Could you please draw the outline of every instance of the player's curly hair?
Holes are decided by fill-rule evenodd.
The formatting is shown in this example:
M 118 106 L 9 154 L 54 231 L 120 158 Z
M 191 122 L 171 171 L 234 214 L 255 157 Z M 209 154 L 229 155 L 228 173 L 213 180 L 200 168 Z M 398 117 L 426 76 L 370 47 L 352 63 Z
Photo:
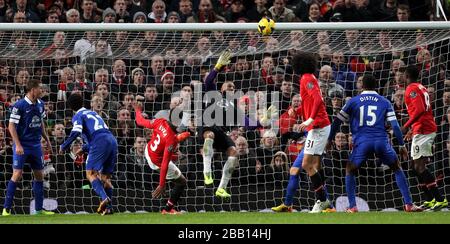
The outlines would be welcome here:
M 78 111 L 79 109 L 83 107 L 83 98 L 80 94 L 76 93 L 72 93 L 69 97 L 67 101 L 67 106 L 70 108 L 74 111 Z
M 292 65 L 294 70 L 294 73 L 300 75 L 307 74 L 311 74 L 315 73 L 318 64 L 317 60 L 317 56 L 315 54 L 307 52 L 297 52 L 297 54 L 293 57 L 292 61 Z

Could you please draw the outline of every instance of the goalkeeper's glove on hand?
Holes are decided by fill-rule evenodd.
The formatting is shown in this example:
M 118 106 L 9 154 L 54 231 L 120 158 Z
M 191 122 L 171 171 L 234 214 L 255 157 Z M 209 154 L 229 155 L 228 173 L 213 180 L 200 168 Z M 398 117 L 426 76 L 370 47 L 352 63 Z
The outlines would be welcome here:
M 215 66 L 215 68 L 218 72 L 219 71 L 225 66 L 228 65 L 231 61 L 231 53 L 228 51 L 224 51 L 220 56 Z

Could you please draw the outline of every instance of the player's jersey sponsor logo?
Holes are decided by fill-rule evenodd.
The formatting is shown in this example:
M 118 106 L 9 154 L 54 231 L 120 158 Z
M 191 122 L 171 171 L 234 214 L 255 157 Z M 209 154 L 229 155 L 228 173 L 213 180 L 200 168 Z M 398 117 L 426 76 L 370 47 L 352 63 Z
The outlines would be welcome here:
M 29 124 L 29 128 L 36 128 L 41 126 L 41 118 L 38 116 L 33 116 L 31 123 Z
M 313 89 L 314 87 L 314 86 L 313 82 L 309 82 L 307 85 L 308 90 L 309 89 Z
M 413 90 L 410 94 L 411 99 L 412 98 L 415 98 L 417 95 L 418 94 L 414 91 Z

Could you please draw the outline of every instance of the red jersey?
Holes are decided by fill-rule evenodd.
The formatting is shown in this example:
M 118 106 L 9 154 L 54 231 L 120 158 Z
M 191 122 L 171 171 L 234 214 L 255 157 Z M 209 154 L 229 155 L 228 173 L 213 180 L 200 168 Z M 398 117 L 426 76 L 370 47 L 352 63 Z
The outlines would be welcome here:
M 406 89 L 405 94 L 405 100 L 407 108 L 408 113 L 410 118 L 404 125 L 405 128 L 412 126 L 413 135 L 420 134 L 429 134 L 433 133 L 437 131 L 437 127 L 434 119 L 433 110 L 430 101 L 429 95 L 426 88 L 422 84 L 418 83 L 410 83 Z
M 323 128 L 331 124 L 329 120 L 324 101 L 322 97 L 317 78 L 312 74 L 303 74 L 300 80 L 300 94 L 301 98 L 302 116 L 304 122 L 310 118 L 314 119 L 313 123 L 307 127 L 307 131 L 314 129 Z
M 167 121 L 164 119 L 147 120 L 142 117 L 141 111 L 136 110 L 136 123 L 140 126 L 148 128 L 153 129 L 152 137 L 148 143 L 147 146 L 148 155 L 153 163 L 160 168 L 160 186 L 164 186 L 166 181 L 166 177 L 169 163 L 177 149 L 178 142 L 176 134 L 172 129 Z

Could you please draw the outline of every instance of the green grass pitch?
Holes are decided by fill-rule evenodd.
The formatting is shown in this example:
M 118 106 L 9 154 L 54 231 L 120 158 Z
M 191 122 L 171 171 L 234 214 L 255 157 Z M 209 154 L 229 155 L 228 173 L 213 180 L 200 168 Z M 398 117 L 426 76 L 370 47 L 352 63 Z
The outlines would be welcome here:
M 450 223 L 450 212 L 443 212 L 410 213 L 400 212 L 369 212 L 352 214 L 340 213 L 308 214 L 310 213 L 264 213 L 250 212 L 246 213 L 236 212 L 229 212 L 221 213 L 217 212 L 199 213 L 185 213 L 181 215 L 161 215 L 160 213 L 124 214 L 116 214 L 108 216 L 100 216 L 95 214 L 75 215 L 70 215 L 58 214 L 51 216 L 40 216 L 16 215 L 4 217 L 0 215 L 0 224 L 23 224 L 27 223 L 36 224 L 108 224 L 116 223 L 133 224 L 312 224 L 310 223 L 319 224 L 362 224 L 401 224 L 433 224 Z

